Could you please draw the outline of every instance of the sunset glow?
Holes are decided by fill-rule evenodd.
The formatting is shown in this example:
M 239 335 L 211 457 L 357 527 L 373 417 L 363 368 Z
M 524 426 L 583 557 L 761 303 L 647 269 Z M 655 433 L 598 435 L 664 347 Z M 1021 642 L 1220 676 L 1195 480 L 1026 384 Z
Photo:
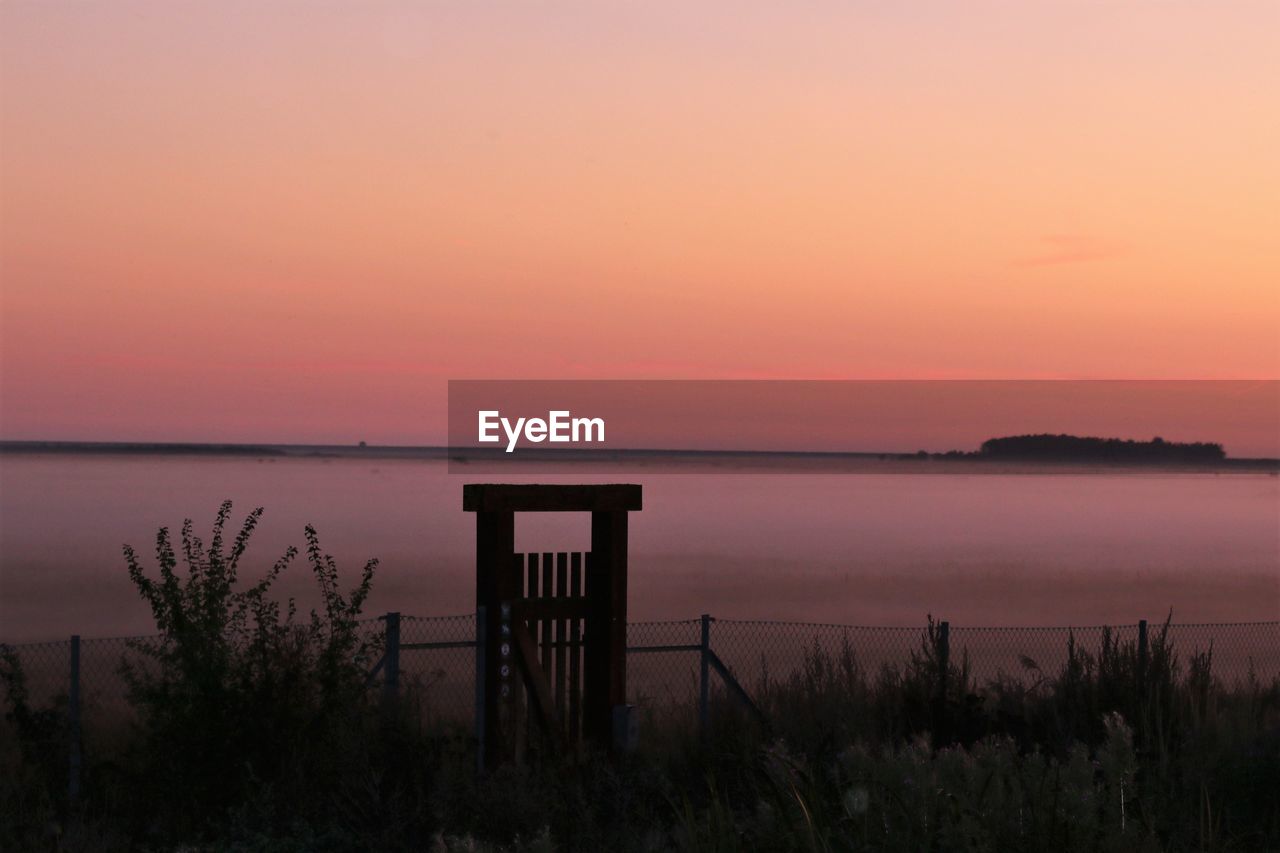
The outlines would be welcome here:
M 1280 49 L 1280 4 L 1040 3 L 818 4 L 807 9 L 726 4 L 383 4 L 379 5 L 3 4 L 2 230 L 3 346 L 0 439 L 434 443 L 443 439 L 447 378 L 1275 378 L 1280 377 Z

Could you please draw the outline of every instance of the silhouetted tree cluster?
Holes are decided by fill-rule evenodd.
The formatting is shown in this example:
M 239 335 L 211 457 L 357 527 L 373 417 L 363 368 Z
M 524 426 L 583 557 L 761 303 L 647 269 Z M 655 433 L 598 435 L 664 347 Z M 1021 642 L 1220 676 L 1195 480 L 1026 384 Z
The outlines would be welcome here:
M 1221 444 L 1202 442 L 1186 443 L 1168 442 L 1159 437 L 1146 441 L 1066 435 L 1038 434 L 995 438 L 985 441 L 981 446 L 980 455 L 988 458 L 1120 462 L 1136 463 L 1151 462 L 1206 463 L 1224 460 L 1226 455 Z

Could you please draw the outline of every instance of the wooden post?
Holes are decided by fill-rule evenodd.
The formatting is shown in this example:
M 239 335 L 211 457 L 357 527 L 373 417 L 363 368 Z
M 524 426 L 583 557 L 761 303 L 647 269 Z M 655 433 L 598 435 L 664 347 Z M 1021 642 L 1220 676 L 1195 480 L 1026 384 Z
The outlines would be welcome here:
M 502 735 L 504 703 L 514 708 L 515 692 L 521 687 L 514 671 L 514 657 L 507 655 L 508 676 L 503 679 L 501 648 L 504 642 L 511 648 L 511 637 L 502 638 L 503 621 L 510 632 L 512 616 L 509 604 L 522 597 L 522 578 L 514 547 L 514 511 L 479 511 L 477 515 L 477 578 L 476 597 L 478 614 L 483 612 L 482 624 L 478 625 L 481 647 L 478 651 L 485 666 L 478 691 L 482 693 L 483 711 L 478 722 L 484 726 L 479 738 L 483 745 L 485 766 L 492 768 L 510 759 L 511 744 Z
M 486 747 L 485 733 L 486 729 L 486 686 L 485 682 L 486 662 L 485 631 L 487 608 L 484 604 L 477 605 L 475 624 L 474 671 L 475 705 L 474 721 L 477 744 L 477 773 L 482 775 L 486 767 L 485 751 Z
M 520 692 L 524 717 L 523 723 L 517 731 L 516 752 L 517 759 L 524 759 L 530 744 L 537 744 L 540 734 L 538 714 L 539 704 L 532 685 L 525 673 L 524 666 L 532 667 L 526 671 L 530 674 L 537 668 L 536 653 L 531 661 L 522 653 L 519 657 L 523 663 L 516 683 L 522 686 Z M 517 565 L 524 578 L 523 599 L 538 599 L 540 590 L 539 553 L 517 554 Z M 517 625 L 526 624 L 524 619 L 518 617 L 511 625 L 512 634 L 511 645 L 513 650 L 520 650 L 514 634 Z M 527 622 L 536 637 L 538 620 L 534 618 Z M 504 661 L 516 666 L 516 655 Z
M 699 704 L 699 719 L 700 733 L 704 740 L 708 738 L 710 733 L 710 683 L 709 679 L 710 661 L 710 625 L 713 618 L 708 614 L 702 614 L 701 619 L 700 687 Z
M 592 515 L 591 550 L 587 567 L 588 629 L 592 634 L 586 639 L 585 668 L 587 705 L 584 709 L 584 736 L 606 749 L 611 748 L 613 707 L 625 703 L 627 602 L 627 511 L 594 511 Z
M 399 663 L 400 647 L 400 614 L 396 612 L 389 612 L 383 617 L 385 622 L 384 629 L 385 646 L 384 655 L 384 699 L 391 700 L 395 698 L 398 692 L 400 667 Z
M 70 672 L 68 702 L 69 755 L 68 796 L 70 805 L 74 805 L 79 801 L 82 763 L 81 742 L 80 650 L 80 635 L 72 635 L 70 639 Z

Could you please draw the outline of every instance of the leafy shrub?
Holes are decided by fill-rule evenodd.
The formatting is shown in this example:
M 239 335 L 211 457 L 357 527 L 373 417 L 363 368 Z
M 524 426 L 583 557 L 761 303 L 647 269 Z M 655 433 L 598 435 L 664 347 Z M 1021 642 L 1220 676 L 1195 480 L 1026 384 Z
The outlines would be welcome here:
M 131 763 L 135 786 L 151 794 L 149 813 L 134 815 L 160 834 L 188 835 L 254 797 L 316 803 L 341 776 L 359 745 L 352 736 L 368 700 L 364 684 L 365 671 L 375 650 L 357 623 L 370 590 L 377 560 L 368 561 L 355 588 L 343 594 L 334 560 L 322 550 L 314 527 L 306 526 L 306 553 L 322 604 L 302 620 L 292 599 L 283 605 L 271 595 L 273 585 L 299 553 L 292 545 L 254 584 L 239 584 L 240 565 L 263 510 L 252 510 L 229 546 L 224 532 L 233 507 L 229 500 L 220 507 L 207 548 L 186 519 L 180 534 L 181 564 L 167 527 L 158 531 L 155 547 L 158 576 L 150 577 L 132 547 L 123 548 L 131 581 L 150 607 L 160 636 L 133 643 L 141 660 L 123 666 L 130 699 L 141 715 Z

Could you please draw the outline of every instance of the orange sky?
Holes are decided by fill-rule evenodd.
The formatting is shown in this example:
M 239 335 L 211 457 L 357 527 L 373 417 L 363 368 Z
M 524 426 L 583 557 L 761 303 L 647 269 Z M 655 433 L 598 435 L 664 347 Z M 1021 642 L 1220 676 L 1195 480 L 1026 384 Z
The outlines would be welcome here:
M 752 5 L 737 3 L 66 4 L 9 2 L 0 6 L 3 83 L 0 131 L 2 326 L 0 438 L 434 443 L 444 437 L 445 379 L 469 377 L 630 378 L 1280 378 L 1280 3 L 1071 2 Z

